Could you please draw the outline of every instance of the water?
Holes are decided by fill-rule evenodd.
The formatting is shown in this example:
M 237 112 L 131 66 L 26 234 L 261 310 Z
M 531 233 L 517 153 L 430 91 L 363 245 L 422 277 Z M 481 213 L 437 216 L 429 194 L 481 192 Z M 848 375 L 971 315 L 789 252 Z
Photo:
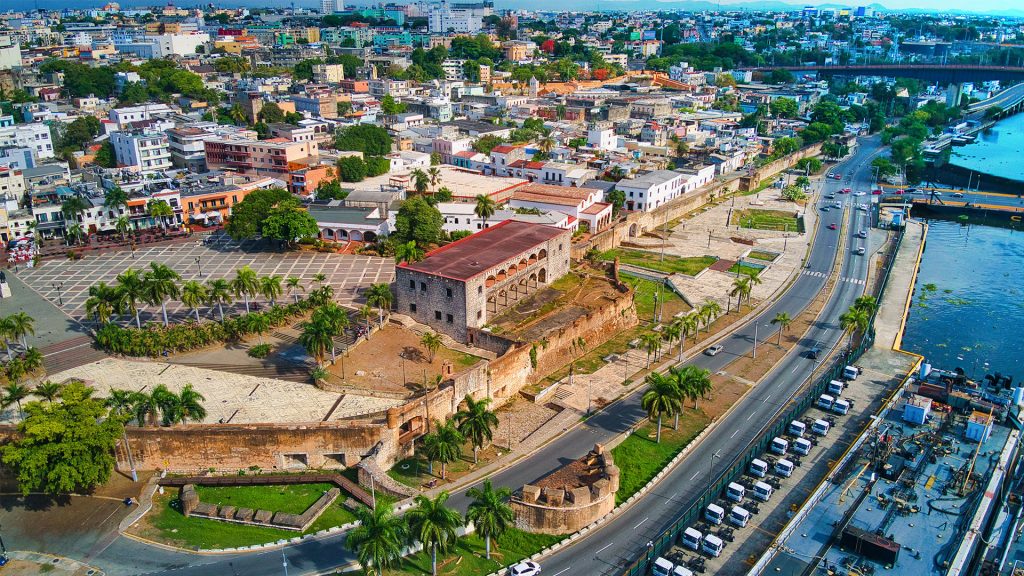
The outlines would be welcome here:
M 986 174 L 1015 180 L 1024 181 L 1024 163 L 1020 163 L 1020 151 L 1024 149 L 1024 114 L 1017 114 L 998 122 L 989 130 L 979 134 L 976 142 L 966 146 L 953 148 L 949 164 Z
M 1024 329 L 1020 326 L 1024 305 L 1022 280 L 1024 276 L 1024 232 L 1002 228 L 973 225 L 968 228 L 951 221 L 930 220 L 927 240 L 903 341 L 903 348 L 922 355 L 934 366 L 946 369 L 961 367 L 970 375 L 980 378 L 986 373 L 997 372 L 1014 376 L 1014 383 L 1024 381 Z

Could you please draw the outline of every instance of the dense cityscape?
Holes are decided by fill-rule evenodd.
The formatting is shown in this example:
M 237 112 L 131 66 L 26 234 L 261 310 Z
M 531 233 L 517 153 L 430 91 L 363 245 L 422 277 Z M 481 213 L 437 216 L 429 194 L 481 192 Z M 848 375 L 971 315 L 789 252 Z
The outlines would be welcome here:
M 447 1 L 349 6 L 342 0 L 321 0 L 319 5 L 87 5 L 5 4 L 0 22 L 0 571 L 15 574 L 372 574 L 376 576 L 810 574 L 1024 574 L 1021 444 L 1024 368 L 1018 355 L 1024 197 L 1024 12 L 980 7 L 890 9 L 880 5 L 605 4 L 544 6 Z

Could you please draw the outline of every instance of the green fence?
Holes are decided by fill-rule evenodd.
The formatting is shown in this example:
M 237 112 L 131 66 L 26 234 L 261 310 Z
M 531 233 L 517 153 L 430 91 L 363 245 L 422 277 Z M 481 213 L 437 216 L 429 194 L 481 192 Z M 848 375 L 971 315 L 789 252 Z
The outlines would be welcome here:
M 795 397 L 788 407 L 763 429 L 757 440 L 752 442 L 720 472 L 706 491 L 672 523 L 670 527 L 653 541 L 653 547 L 648 547 L 646 552 L 625 569 L 623 576 L 638 576 L 647 573 L 653 559 L 663 555 L 670 550 L 681 532 L 700 518 L 706 506 L 714 502 L 728 484 L 744 473 L 751 461 L 765 452 L 772 438 L 784 435 L 788 424 L 799 417 L 826 389 L 829 381 L 840 378 L 843 368 L 857 360 L 873 344 L 875 336 L 874 324 L 877 313 L 877 308 L 871 317 L 868 330 L 852 350 L 845 350 L 831 362 L 825 372 L 818 377 L 810 388 Z M 879 297 L 884 293 L 895 260 L 895 256 L 903 237 L 902 229 L 897 235 L 890 247 L 880 280 L 878 293 Z

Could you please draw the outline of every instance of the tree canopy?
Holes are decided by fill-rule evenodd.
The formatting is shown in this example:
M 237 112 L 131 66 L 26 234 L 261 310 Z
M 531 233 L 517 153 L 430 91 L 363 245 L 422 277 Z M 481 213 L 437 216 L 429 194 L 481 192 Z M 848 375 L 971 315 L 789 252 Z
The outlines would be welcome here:
M 339 131 L 335 141 L 335 146 L 338 150 L 351 151 L 360 151 L 367 155 L 382 156 L 391 152 L 392 140 L 386 129 L 380 126 L 369 124 L 358 124 Z
M 266 219 L 262 222 L 261 229 L 263 237 L 276 239 L 280 241 L 290 243 L 303 238 L 316 237 L 319 231 L 318 224 L 311 214 L 295 199 L 289 199 L 280 202 L 271 209 Z
M 443 216 L 438 209 L 431 205 L 421 196 L 415 196 L 404 201 L 397 214 L 395 222 L 396 233 L 400 242 L 414 241 L 418 246 L 423 247 L 438 243 L 441 237 L 444 220 Z
M 237 240 L 253 238 L 261 233 L 263 223 L 277 204 L 294 197 L 286 190 L 278 188 L 272 188 L 263 190 L 256 190 L 250 193 L 240 202 L 233 207 L 232 214 L 224 228 L 230 236 Z

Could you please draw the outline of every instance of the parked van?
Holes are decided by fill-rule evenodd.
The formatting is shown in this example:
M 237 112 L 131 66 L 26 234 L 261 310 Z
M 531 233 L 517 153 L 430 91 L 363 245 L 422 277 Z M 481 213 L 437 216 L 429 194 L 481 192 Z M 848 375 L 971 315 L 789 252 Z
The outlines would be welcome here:
M 774 488 L 773 490 L 772 486 L 764 482 L 759 481 L 754 484 L 752 493 L 755 498 L 762 501 L 767 501 L 771 498 Z
M 691 527 L 687 527 L 683 532 L 681 536 L 681 543 L 683 547 L 696 551 L 700 549 L 703 536 L 699 531 Z
M 802 437 L 806 430 L 806 426 L 802 421 L 795 420 L 790 423 L 788 430 L 789 434 L 798 438 Z
M 844 388 L 844 382 L 837 380 L 831 380 L 828 385 L 827 390 L 829 394 L 837 396 L 843 392 Z
M 812 443 L 808 440 L 803 438 L 799 438 L 794 442 L 793 447 L 793 452 L 802 455 L 808 455 L 812 447 Z
M 816 434 L 820 436 L 825 436 L 829 432 L 830 426 L 829 422 L 825 421 L 826 420 L 816 419 L 812 425 L 811 429 L 812 433 Z
M 725 510 L 721 507 L 712 503 L 707 506 L 705 510 L 704 516 L 706 520 L 716 525 L 720 525 L 725 519 Z
M 768 469 L 768 464 L 764 461 L 756 458 L 751 461 L 749 466 L 749 470 L 750 474 L 759 478 L 763 478 L 767 475 Z
M 713 557 L 719 557 L 724 547 L 724 542 L 716 536 L 712 534 L 708 534 L 702 541 L 702 551 Z
M 693 572 L 685 567 L 680 565 L 675 567 L 674 571 L 672 572 L 672 576 L 693 576 Z
M 658 557 L 654 562 L 652 568 L 652 574 L 655 576 L 672 576 L 672 572 L 674 568 L 674 564 L 668 560 L 662 557 Z
M 787 478 L 791 476 L 794 469 L 793 463 L 785 459 L 780 459 L 776 464 L 774 470 L 775 474 Z
M 729 523 L 741 528 L 746 526 L 750 519 L 751 515 L 746 509 L 738 506 L 733 506 L 730 512 L 728 519 Z
M 859 376 L 860 372 L 859 368 L 849 365 L 844 368 L 843 373 L 843 378 L 847 380 L 855 380 Z
M 740 502 L 743 500 L 745 493 L 745 488 L 741 485 L 733 482 L 727 486 L 725 496 L 729 500 L 735 502 Z
M 819 396 L 816 402 L 816 406 L 824 410 L 830 410 L 835 399 L 829 395 L 823 394 Z
M 780 455 L 785 455 L 788 449 L 789 442 L 784 439 L 778 437 L 774 437 L 771 442 L 769 449 L 772 453 Z
M 837 414 L 844 415 L 848 413 L 850 408 L 849 402 L 843 399 L 837 399 L 832 406 L 832 411 Z

